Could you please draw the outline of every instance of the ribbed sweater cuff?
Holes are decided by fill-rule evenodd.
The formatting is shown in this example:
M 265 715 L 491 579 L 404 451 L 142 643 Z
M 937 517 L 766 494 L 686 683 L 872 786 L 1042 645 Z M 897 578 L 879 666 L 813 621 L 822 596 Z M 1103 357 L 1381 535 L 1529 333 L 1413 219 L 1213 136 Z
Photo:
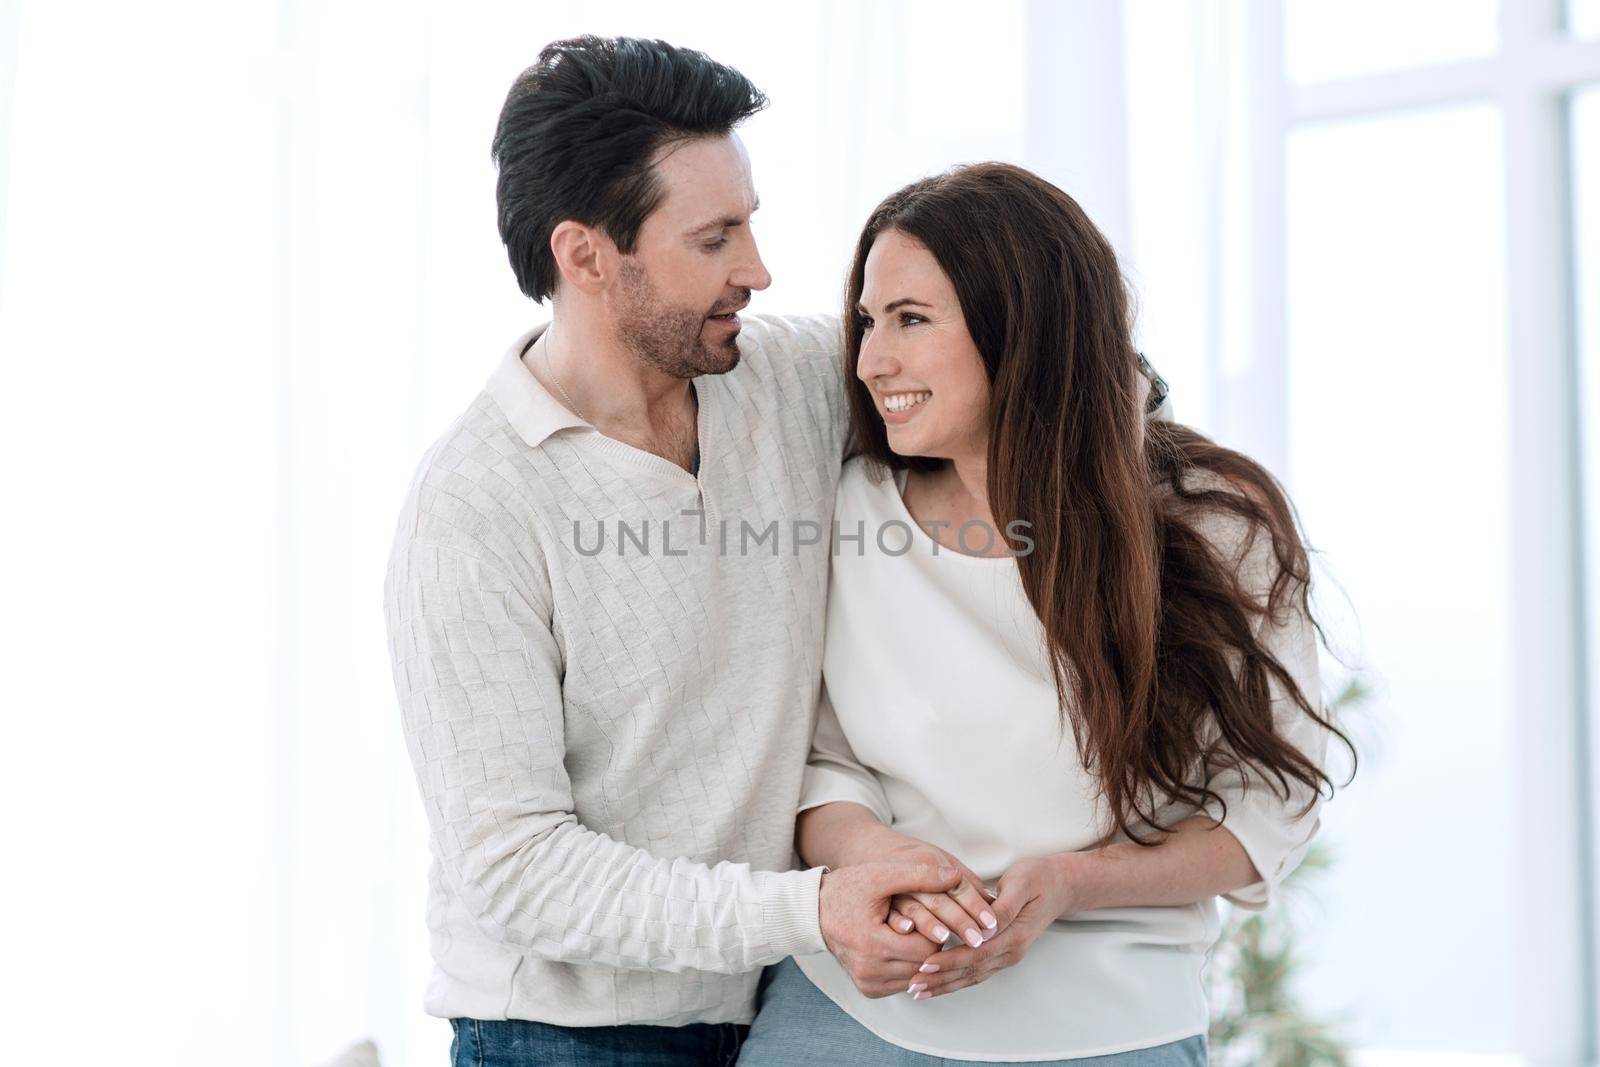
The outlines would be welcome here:
M 771 947 L 782 956 L 812 954 L 827 950 L 820 927 L 819 901 L 821 877 L 825 868 L 817 867 L 806 870 L 784 873 L 764 904 L 764 913 Z

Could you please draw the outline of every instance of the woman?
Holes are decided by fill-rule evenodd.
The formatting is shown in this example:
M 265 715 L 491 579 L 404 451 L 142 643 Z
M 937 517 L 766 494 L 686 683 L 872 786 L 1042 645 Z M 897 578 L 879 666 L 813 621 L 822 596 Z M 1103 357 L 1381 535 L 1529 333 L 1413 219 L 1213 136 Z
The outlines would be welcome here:
M 1320 714 L 1316 629 L 1308 609 L 1309 563 L 1288 500 L 1264 468 L 1180 425 L 1146 420 L 1125 292 L 1113 251 L 1071 197 L 1018 167 L 984 163 L 915 183 L 884 200 L 864 227 L 848 282 L 845 349 L 861 456 L 848 465 L 837 495 L 839 539 L 830 588 L 822 704 L 796 832 L 804 863 L 834 867 L 886 859 L 955 864 L 967 881 L 951 894 L 896 899 L 885 919 L 898 934 L 892 959 L 792 959 L 770 970 L 741 1064 L 1019 1062 L 1135 1065 L 1204 1064 L 1208 1013 L 1201 976 L 1219 930 L 1216 895 L 1257 911 L 1299 861 L 1317 829 L 1327 734 L 1340 732 Z

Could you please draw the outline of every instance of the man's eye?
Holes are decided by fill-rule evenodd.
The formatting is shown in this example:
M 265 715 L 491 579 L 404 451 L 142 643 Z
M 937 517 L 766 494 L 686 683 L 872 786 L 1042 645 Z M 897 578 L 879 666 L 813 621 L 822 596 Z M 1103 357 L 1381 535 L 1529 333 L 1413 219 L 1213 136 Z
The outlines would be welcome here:
M 725 236 L 719 238 L 714 241 L 706 243 L 703 247 L 707 251 L 713 251 L 720 250 L 729 242 Z

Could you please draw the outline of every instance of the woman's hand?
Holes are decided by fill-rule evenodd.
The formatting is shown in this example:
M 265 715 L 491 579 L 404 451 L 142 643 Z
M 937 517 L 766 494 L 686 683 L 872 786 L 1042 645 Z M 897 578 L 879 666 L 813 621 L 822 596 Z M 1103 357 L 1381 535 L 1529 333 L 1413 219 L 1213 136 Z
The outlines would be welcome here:
M 851 801 L 835 801 L 801 812 L 797 823 L 796 846 L 802 860 L 811 865 L 825 865 L 838 871 L 859 864 L 893 862 L 937 867 L 950 866 L 960 871 L 961 883 L 950 893 L 898 894 L 875 921 L 898 937 L 917 931 L 921 937 L 915 939 L 930 950 L 942 946 L 954 929 L 968 943 L 982 943 L 982 937 L 1000 929 L 1008 915 L 995 910 L 992 893 L 986 894 L 981 879 L 956 857 L 924 841 L 888 828 L 870 808 Z
M 977 947 L 1001 930 L 1004 921 L 993 902 L 996 896 L 984 887 L 981 879 L 950 853 L 922 840 L 890 830 L 881 845 L 883 859 L 901 863 L 954 867 L 962 874 L 961 884 L 947 893 L 921 893 L 897 895 L 892 900 L 887 922 L 897 932 L 908 933 L 915 929 L 936 946 L 942 946 L 954 932 L 964 943 Z
M 993 908 L 997 915 L 1014 917 L 979 947 L 959 947 L 935 953 L 926 960 L 907 990 L 918 1000 L 953 992 L 979 983 L 1022 960 L 1037 937 L 1057 918 L 1081 910 L 1075 899 L 1072 852 L 1045 857 L 1019 860 L 1000 878 Z

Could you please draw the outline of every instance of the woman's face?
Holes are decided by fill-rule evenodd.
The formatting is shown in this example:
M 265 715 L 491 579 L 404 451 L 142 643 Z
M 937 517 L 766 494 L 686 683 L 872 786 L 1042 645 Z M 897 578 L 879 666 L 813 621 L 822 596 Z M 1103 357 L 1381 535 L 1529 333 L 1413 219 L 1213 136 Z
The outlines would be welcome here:
M 889 448 L 899 455 L 980 461 L 987 453 L 989 384 L 977 349 L 968 332 L 953 285 L 930 252 L 901 231 L 888 230 L 877 236 L 865 262 L 863 290 L 856 310 L 864 329 L 856 373 L 872 394 L 876 410 L 885 423 Z

